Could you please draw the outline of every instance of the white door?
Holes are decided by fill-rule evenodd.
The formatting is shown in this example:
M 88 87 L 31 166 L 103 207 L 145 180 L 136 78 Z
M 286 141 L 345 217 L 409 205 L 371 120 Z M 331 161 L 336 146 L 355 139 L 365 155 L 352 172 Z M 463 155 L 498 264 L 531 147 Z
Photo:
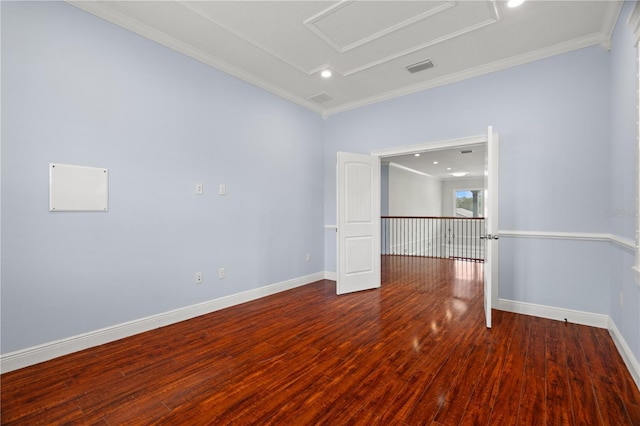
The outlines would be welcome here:
M 337 152 L 337 217 L 338 221 L 337 236 L 337 294 L 341 294 L 381 287 L 380 256 L 380 168 L 379 157 L 357 154 Z
M 485 231 L 482 237 L 485 241 L 484 287 L 484 304 L 486 324 L 487 328 L 491 328 L 492 290 L 497 283 L 497 274 L 498 228 L 498 139 L 497 134 L 494 134 L 492 126 L 488 126 L 486 158 L 485 165 L 485 204 L 484 208 L 485 224 Z

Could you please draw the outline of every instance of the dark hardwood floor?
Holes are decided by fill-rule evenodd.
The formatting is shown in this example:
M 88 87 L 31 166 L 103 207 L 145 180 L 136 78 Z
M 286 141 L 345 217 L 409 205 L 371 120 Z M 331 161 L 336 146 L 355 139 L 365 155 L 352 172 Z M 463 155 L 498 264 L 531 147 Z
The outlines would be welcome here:
M 383 256 L 383 288 L 349 295 L 335 296 L 335 282 L 323 281 L 2 375 L 1 380 L 1 419 L 3 425 L 75 424 L 262 425 L 640 425 L 640 394 L 606 330 L 497 311 L 491 331 L 483 326 L 482 287 L 482 263 L 447 260 Z

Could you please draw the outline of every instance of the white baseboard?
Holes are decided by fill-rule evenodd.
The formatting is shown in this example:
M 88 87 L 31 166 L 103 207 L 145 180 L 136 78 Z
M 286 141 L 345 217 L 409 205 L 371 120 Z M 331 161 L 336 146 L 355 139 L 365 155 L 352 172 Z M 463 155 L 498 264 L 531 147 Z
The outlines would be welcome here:
M 4 373 L 32 365 L 75 352 L 103 344 L 168 325 L 193 318 L 239 304 L 254 300 L 280 292 L 311 283 L 325 278 L 326 272 L 319 272 L 235 294 L 155 315 L 123 323 L 59 340 L 0 355 L 0 372 Z
M 328 280 L 337 281 L 337 273 L 335 272 L 325 271 L 324 274 L 324 279 Z
M 617 327 L 614 321 L 609 317 L 608 325 L 608 329 L 617 348 L 636 384 L 636 385 L 640 391 L 640 364 Z
M 566 320 L 572 323 L 591 326 L 599 328 L 608 328 L 609 320 L 609 315 L 598 314 L 582 311 L 554 307 L 504 299 L 499 299 L 497 309 L 515 313 L 562 321 Z

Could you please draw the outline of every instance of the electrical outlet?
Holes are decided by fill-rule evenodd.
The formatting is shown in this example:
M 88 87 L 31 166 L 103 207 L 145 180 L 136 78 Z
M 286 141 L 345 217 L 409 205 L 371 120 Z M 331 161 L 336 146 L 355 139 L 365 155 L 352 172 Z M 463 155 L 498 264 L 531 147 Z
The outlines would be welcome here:
M 195 188 L 196 195 L 197 194 L 203 194 L 203 184 L 201 183 L 196 183 Z
M 195 275 L 195 283 L 198 284 L 202 283 L 203 281 L 203 276 L 202 272 L 196 272 Z
M 308 253 L 306 255 L 306 262 L 311 262 L 311 255 L 312 254 Z
M 225 279 L 226 277 L 226 271 L 224 267 L 219 269 L 219 279 Z

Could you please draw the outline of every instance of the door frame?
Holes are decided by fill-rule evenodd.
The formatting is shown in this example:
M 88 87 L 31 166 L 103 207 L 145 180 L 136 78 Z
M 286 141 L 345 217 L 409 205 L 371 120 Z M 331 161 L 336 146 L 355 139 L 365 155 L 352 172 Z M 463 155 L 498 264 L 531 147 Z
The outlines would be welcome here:
M 488 135 L 486 134 L 454 139 L 423 143 L 414 145 L 397 147 L 379 150 L 371 151 L 370 155 L 379 157 L 380 159 L 395 156 L 447 149 L 458 148 L 462 148 L 477 145 L 488 145 Z M 491 281 L 491 300 L 493 308 L 498 306 L 498 268 L 492 268 Z M 498 252 L 496 249 L 494 254 L 495 258 L 495 263 L 498 264 Z M 494 131 L 494 135 L 498 134 Z

